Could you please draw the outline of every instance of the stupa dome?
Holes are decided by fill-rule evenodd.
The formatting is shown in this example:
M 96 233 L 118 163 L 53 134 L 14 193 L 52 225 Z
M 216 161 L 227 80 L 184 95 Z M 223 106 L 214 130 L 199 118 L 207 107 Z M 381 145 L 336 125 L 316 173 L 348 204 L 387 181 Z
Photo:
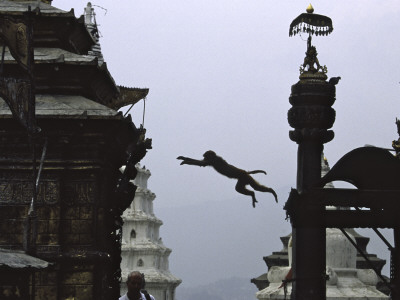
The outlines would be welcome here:
M 326 265 L 333 268 L 356 268 L 356 258 L 357 254 L 355 248 L 339 229 L 328 228 L 326 231 Z M 351 234 L 350 236 L 354 241 L 355 239 Z

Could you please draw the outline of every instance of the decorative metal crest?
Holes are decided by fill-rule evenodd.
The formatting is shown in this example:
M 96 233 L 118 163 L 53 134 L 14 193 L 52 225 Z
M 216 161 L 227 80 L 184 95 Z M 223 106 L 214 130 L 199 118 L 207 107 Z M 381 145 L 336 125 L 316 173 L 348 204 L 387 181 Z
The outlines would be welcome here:
M 300 73 L 302 74 L 309 73 L 312 75 L 316 75 L 317 73 L 321 73 L 321 77 L 323 77 L 323 79 L 326 79 L 327 68 L 325 65 L 323 66 L 320 65 L 318 60 L 317 55 L 318 54 L 315 46 L 309 46 L 306 53 L 306 57 L 304 58 L 304 62 L 300 67 Z
M 293 36 L 302 32 L 310 34 L 307 41 L 307 50 L 304 62 L 300 67 L 300 79 L 310 79 L 327 80 L 327 66 L 321 66 L 317 57 L 317 51 L 315 47 L 311 45 L 312 35 L 328 35 L 333 31 L 332 20 L 326 16 L 313 13 L 314 9 L 310 4 L 307 8 L 307 13 L 302 13 L 290 23 L 289 36 Z
M 294 19 L 290 25 L 289 36 L 293 36 L 297 34 L 302 32 L 318 36 L 325 36 L 330 34 L 333 30 L 332 21 L 329 17 L 322 15 L 310 13 L 301 13 L 298 17 Z
M 344 181 L 352 184 L 359 189 L 380 190 L 400 190 L 400 184 L 399 176 L 400 172 L 400 161 L 396 158 L 386 149 L 375 147 L 363 147 L 352 150 L 341 158 L 321 180 L 318 184 L 318 187 L 322 187 L 326 184 L 333 181 Z

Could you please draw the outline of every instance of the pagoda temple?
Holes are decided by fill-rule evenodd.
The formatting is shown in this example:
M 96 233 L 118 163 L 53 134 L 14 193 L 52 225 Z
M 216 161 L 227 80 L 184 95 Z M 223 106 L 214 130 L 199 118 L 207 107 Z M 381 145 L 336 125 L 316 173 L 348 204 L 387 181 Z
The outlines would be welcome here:
M 151 140 L 145 138 L 145 129 L 133 123 L 130 116 L 126 117 L 117 111 L 120 107 L 138 102 L 147 95 L 149 89 L 129 88 L 116 85 L 102 57 L 99 53 L 97 26 L 91 22 L 90 7 L 86 9 L 87 15 L 76 18 L 73 11 L 63 11 L 52 6 L 50 1 L 5 1 L 0 2 L 0 47 L 3 51 L 0 70 L 0 252 L 0 299 L 118 299 L 120 292 L 120 278 L 122 213 L 133 199 L 137 187 L 130 181 L 136 177 L 136 165 L 151 147 Z M 121 174 L 120 167 L 126 165 L 125 171 Z

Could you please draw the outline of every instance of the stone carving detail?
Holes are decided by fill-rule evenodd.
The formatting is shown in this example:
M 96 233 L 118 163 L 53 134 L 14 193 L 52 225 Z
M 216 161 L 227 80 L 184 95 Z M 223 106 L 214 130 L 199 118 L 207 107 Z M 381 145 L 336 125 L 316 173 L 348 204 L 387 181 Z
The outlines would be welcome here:
M 331 130 L 312 128 L 304 128 L 302 129 L 297 129 L 290 131 L 289 132 L 289 138 L 293 141 L 297 143 L 300 143 L 304 141 L 312 141 L 310 140 L 326 143 L 330 141 L 334 138 L 334 132 Z
M 38 203 L 55 204 L 59 202 L 59 181 L 42 180 L 41 184 L 39 184 L 38 197 Z
M 293 105 L 288 112 L 288 123 L 296 130 L 290 131 L 289 135 L 290 139 L 298 143 L 305 141 L 316 141 L 326 143 L 332 140 L 334 136 L 333 131 L 327 130 L 333 126 L 335 119 L 336 112 L 331 106 L 335 101 L 335 85 L 330 84 L 323 80 L 307 80 L 300 81 L 292 86 L 289 101 Z
M 0 182 L 0 205 L 9 204 L 21 205 L 22 204 L 29 204 L 31 201 L 33 193 L 33 182 L 26 180 L 10 180 L 2 179 Z M 39 185 L 39 190 L 37 198 L 37 204 L 56 204 L 59 200 L 59 182 L 55 180 L 42 180 Z
M 289 110 L 288 115 L 288 121 L 291 127 L 296 128 L 331 128 L 335 120 L 335 111 L 333 108 L 326 106 L 318 106 L 294 106 Z
M 28 46 L 28 38 L 26 32 L 26 26 L 22 24 L 17 24 L 16 37 L 16 50 L 21 59 L 26 59 L 27 55 L 28 57 L 27 49 L 29 49 Z
M 63 200 L 67 205 L 84 204 L 93 204 L 97 193 L 96 183 L 93 181 L 78 181 L 68 183 L 65 187 L 65 191 L 63 196 Z

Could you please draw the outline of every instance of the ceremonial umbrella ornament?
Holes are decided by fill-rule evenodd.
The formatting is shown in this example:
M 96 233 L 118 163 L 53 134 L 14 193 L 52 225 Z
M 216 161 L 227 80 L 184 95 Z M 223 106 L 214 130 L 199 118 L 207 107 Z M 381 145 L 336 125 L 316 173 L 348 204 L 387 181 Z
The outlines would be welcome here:
M 306 9 L 307 13 L 301 13 L 298 17 L 294 19 L 290 25 L 289 36 L 293 36 L 297 34 L 302 32 L 311 34 L 310 36 L 315 34 L 316 36 L 323 35 L 329 35 L 333 30 L 332 21 L 329 17 L 322 15 L 314 14 L 314 9 L 311 4 Z
M 306 9 L 307 13 L 303 13 L 294 19 L 290 25 L 289 36 L 293 36 L 297 34 L 308 33 L 309 35 L 307 42 L 307 50 L 304 62 L 300 67 L 300 79 L 312 79 L 310 78 L 326 80 L 327 78 L 326 74 L 327 70 L 326 66 L 321 66 L 317 58 L 317 52 L 315 46 L 311 46 L 312 35 L 321 36 L 329 35 L 333 31 L 332 20 L 326 16 L 313 13 L 314 9 L 311 4 Z

